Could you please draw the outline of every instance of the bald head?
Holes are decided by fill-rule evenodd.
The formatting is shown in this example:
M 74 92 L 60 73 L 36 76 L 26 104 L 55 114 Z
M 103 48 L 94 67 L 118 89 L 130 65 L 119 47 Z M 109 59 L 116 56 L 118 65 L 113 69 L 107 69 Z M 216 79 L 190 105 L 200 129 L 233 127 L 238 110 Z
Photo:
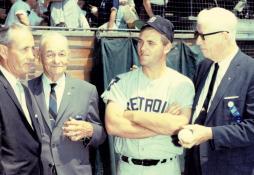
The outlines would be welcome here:
M 235 15 L 230 11 L 223 8 L 218 7 L 214 7 L 216 8 L 206 9 L 202 10 L 198 15 L 197 22 L 197 28 L 202 30 L 204 34 L 205 33 L 209 33 L 219 31 L 228 31 L 234 40 L 235 39 L 237 23 L 237 19 Z

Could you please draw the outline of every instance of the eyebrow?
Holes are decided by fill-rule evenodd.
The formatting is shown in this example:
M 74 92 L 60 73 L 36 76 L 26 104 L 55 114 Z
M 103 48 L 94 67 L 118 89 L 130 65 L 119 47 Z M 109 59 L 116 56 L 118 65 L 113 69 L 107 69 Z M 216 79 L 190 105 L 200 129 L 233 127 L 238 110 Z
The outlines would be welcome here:
M 66 50 L 55 51 L 51 50 L 47 50 L 46 52 L 66 52 Z

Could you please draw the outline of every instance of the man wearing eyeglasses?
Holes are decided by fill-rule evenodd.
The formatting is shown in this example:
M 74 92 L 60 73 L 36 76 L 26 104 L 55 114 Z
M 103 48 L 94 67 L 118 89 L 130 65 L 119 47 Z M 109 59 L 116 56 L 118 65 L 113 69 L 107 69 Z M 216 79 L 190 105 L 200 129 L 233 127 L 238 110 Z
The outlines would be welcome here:
M 225 9 L 216 7 L 209 10 L 203 10 L 199 13 L 197 23 L 197 42 L 206 58 L 198 67 L 194 80 L 196 90 L 196 94 L 193 105 L 193 115 L 191 119 L 191 124 L 183 128 L 192 132 L 187 139 L 179 135 L 180 144 L 186 148 L 192 148 L 187 150 L 186 157 L 185 175 L 237 175 L 241 174 L 248 175 L 254 175 L 254 97 L 254 60 L 240 51 L 236 43 L 236 31 L 237 19 L 233 13 Z
M 89 146 L 97 146 L 103 142 L 105 138 L 105 133 L 100 121 L 97 102 L 98 102 L 98 97 L 96 87 L 84 81 L 75 79 L 68 76 L 65 73 L 68 63 L 69 50 L 67 38 L 56 32 L 51 32 L 43 35 L 40 41 L 39 50 L 40 60 L 43 66 L 44 73 L 40 76 L 30 81 L 29 82 L 29 87 L 34 95 L 40 109 L 43 119 L 39 121 L 42 134 L 42 151 L 41 155 L 44 169 L 44 175 L 91 175 L 92 173 L 89 157 Z

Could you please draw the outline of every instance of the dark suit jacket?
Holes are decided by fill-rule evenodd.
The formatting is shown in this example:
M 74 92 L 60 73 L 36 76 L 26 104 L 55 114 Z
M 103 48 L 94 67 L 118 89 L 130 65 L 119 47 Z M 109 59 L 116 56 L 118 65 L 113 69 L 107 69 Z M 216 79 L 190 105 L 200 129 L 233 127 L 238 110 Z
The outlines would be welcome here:
M 254 175 L 254 59 L 239 51 L 232 61 L 219 86 L 212 102 L 205 122 L 205 126 L 212 127 L 213 135 L 213 139 L 200 145 L 200 158 L 202 173 L 204 175 Z M 204 86 L 205 81 L 211 66 L 212 62 L 208 60 L 203 60 L 197 70 L 196 77 L 194 78 L 196 90 L 196 94 L 193 106 L 193 110 L 195 110 L 200 94 Z M 237 123 L 233 118 L 228 107 L 230 101 L 234 102 L 243 120 L 241 123 Z M 191 151 L 187 151 L 186 158 L 186 170 L 191 170 L 191 162 L 188 162 L 189 152 Z
M 53 164 L 55 164 L 58 175 L 91 175 L 91 166 L 89 160 L 89 146 L 97 146 L 103 142 L 105 138 L 105 133 L 99 118 L 98 107 L 98 97 L 96 87 L 84 81 L 67 77 L 66 78 L 65 87 L 58 113 L 56 121 L 56 127 L 52 127 L 49 117 L 48 110 L 46 106 L 45 98 L 43 90 L 42 76 L 40 76 L 28 82 L 29 88 L 35 97 L 43 117 L 39 117 L 39 121 L 42 131 L 42 159 L 44 171 L 44 175 L 51 175 L 51 168 Z M 65 121 L 67 121 L 70 117 L 74 117 L 77 115 L 81 115 L 85 121 L 91 122 L 94 132 L 92 137 L 88 145 L 84 145 L 82 141 L 77 141 L 75 142 L 64 136 L 62 128 Z
M 38 133 L 34 132 L 39 128 L 38 123 L 35 117 L 35 114 L 32 108 L 32 104 L 31 97 L 26 86 L 24 89 L 26 96 L 28 110 L 30 114 L 32 120 L 34 131 L 26 119 L 22 109 L 14 92 L 11 86 L 4 76 L 0 70 L 0 135 L 0 174 L 13 175 L 40 175 L 41 168 L 40 159 L 40 145 Z

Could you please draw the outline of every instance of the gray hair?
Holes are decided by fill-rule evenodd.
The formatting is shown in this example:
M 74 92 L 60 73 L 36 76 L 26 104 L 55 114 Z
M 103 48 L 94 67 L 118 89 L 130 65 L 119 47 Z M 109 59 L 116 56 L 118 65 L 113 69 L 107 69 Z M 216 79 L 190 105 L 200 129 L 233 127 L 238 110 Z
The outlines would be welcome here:
M 57 32 L 52 31 L 50 32 L 44 33 L 41 37 L 40 39 L 39 46 L 40 51 L 43 49 L 45 44 L 48 40 L 52 38 L 58 40 L 56 39 L 61 39 L 65 42 L 66 42 L 68 48 L 68 39 L 63 35 Z
M 0 44 L 7 45 L 11 44 L 14 38 L 13 39 L 13 35 L 14 33 L 22 31 L 31 32 L 30 28 L 28 26 L 24 26 L 24 25 L 17 23 L 16 23 L 12 24 L 12 25 L 8 27 L 4 27 L 0 28 Z

